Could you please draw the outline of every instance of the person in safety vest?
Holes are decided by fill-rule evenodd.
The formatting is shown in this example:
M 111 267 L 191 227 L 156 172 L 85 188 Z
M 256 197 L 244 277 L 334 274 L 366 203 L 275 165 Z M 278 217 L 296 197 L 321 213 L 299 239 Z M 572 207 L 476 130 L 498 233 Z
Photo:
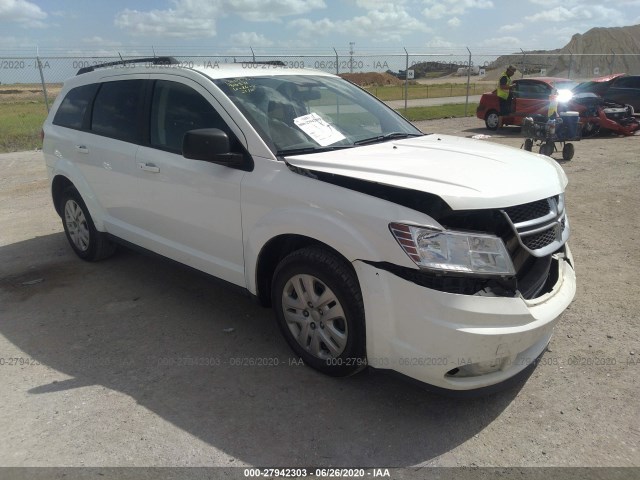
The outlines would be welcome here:
M 500 113 L 498 127 L 500 129 L 503 125 L 503 117 L 509 114 L 511 109 L 510 106 L 511 101 L 510 96 L 510 91 L 512 87 L 512 83 L 511 78 L 517 69 L 513 66 L 509 65 L 505 72 L 500 77 L 498 83 L 496 92 L 499 99 L 500 109 Z
M 550 118 L 559 116 L 558 111 L 558 90 L 554 88 L 549 98 L 549 103 L 547 115 Z

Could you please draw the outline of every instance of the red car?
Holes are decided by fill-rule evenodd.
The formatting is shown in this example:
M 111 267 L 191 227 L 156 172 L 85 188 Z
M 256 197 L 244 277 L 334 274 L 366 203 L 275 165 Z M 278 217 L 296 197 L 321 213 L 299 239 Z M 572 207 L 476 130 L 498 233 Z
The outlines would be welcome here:
M 521 125 L 523 118 L 529 116 L 538 114 L 547 116 L 549 104 L 549 98 L 554 88 L 558 90 L 558 103 L 571 99 L 571 90 L 579 84 L 569 79 L 550 77 L 520 78 L 513 81 L 514 88 L 512 89 L 511 114 L 503 118 L 503 125 Z M 490 93 L 483 94 L 476 112 L 476 116 L 485 121 L 486 127 L 490 130 L 496 130 L 498 126 L 499 112 L 499 99 L 495 90 Z

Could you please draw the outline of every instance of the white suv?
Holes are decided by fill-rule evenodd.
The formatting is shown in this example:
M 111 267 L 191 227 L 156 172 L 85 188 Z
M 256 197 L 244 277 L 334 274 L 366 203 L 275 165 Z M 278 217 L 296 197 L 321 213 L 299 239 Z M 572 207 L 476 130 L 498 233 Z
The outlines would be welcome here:
M 116 243 L 135 244 L 239 286 L 266 305 L 273 306 L 281 331 L 295 353 L 311 366 L 336 377 L 353 373 L 367 365 L 396 371 L 423 382 L 449 390 L 469 390 L 497 384 L 523 370 L 545 350 L 557 319 L 575 295 L 575 276 L 567 239 L 570 234 L 563 193 L 568 180 L 559 165 L 547 157 L 485 142 L 422 132 L 380 101 L 349 82 L 328 73 L 252 63 L 181 68 L 171 57 L 122 62 L 85 69 L 66 82 L 44 125 L 44 152 L 55 206 L 73 250 L 84 260 L 101 260 L 114 252 Z

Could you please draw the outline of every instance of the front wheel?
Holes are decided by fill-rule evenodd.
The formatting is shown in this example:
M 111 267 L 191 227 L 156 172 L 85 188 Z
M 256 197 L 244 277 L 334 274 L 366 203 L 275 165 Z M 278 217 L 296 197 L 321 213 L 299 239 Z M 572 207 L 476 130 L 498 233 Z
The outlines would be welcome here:
M 555 147 L 554 142 L 547 141 L 546 143 L 543 143 L 540 147 L 539 153 L 543 155 L 550 156 L 554 153 Z
M 357 372 L 366 366 L 364 309 L 361 291 L 354 271 L 347 262 L 333 253 L 319 247 L 309 247 L 294 252 L 283 259 L 277 267 L 273 277 L 272 300 L 280 330 L 292 349 L 308 365 L 330 376 L 346 376 Z
M 490 110 L 486 115 L 485 118 L 485 122 L 486 128 L 493 131 L 497 130 L 499 123 L 499 116 L 498 112 L 494 110 Z
M 97 231 L 87 208 L 78 191 L 75 188 L 71 187 L 64 191 L 60 200 L 60 210 L 62 214 L 63 225 L 67 239 L 73 250 L 81 259 L 89 261 L 96 261 L 104 259 L 112 255 L 116 249 L 116 245 L 110 241 L 104 233 Z

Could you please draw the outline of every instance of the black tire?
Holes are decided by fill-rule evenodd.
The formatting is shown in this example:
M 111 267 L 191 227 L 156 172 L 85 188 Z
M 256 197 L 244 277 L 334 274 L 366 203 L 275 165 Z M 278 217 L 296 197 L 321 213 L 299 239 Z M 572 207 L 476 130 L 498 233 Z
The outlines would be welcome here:
M 598 135 L 600 131 L 600 125 L 592 122 L 588 122 L 583 125 L 581 135 L 584 138 L 592 137 Z
M 569 161 L 573 158 L 575 150 L 574 145 L 571 143 L 566 143 L 563 148 L 562 153 L 563 160 L 568 161 Z
M 64 230 L 68 241 L 75 253 L 82 259 L 88 261 L 98 261 L 107 258 L 113 254 L 116 249 L 116 245 L 108 239 L 107 235 L 101 232 L 97 231 L 85 203 L 77 190 L 72 187 L 70 187 L 62 193 L 60 200 L 60 209 Z
M 528 139 L 525 140 L 524 145 L 524 149 L 527 151 L 531 152 L 533 147 L 533 140 L 528 138 Z
M 347 262 L 333 253 L 318 247 L 309 247 L 291 253 L 281 261 L 274 272 L 272 288 L 272 302 L 280 330 L 294 352 L 309 366 L 331 376 L 347 376 L 355 373 L 366 367 L 366 343 L 364 309 L 361 291 L 354 271 Z
M 486 114 L 485 119 L 485 124 L 487 129 L 493 131 L 497 130 L 499 123 L 499 114 L 500 113 L 495 110 L 491 110 Z
M 539 153 L 543 155 L 550 156 L 554 153 L 555 147 L 554 143 L 552 142 L 544 142 L 540 147 Z

